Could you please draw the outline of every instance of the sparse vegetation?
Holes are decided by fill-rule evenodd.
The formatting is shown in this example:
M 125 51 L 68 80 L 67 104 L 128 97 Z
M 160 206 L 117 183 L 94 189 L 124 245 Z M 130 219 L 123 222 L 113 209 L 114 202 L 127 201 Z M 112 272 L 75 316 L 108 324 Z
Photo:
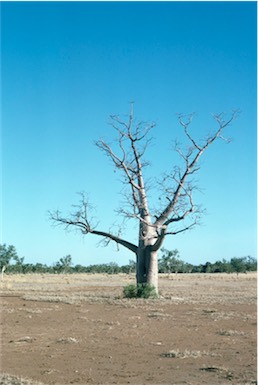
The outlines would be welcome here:
M 219 335 L 224 336 L 242 336 L 246 334 L 242 331 L 230 330 L 220 330 L 218 333 Z
M 152 384 L 171 383 L 171 364 L 175 369 L 175 380 L 179 383 L 192 383 L 192 372 L 201 383 L 213 384 L 230 384 L 226 380 L 239 384 L 251 384 L 256 374 L 256 273 L 237 274 L 174 274 L 168 278 L 166 274 L 161 274 L 159 278 L 161 297 L 158 301 L 151 298 L 126 299 L 121 296 L 123 288 L 134 283 L 135 276 L 126 274 L 9 274 L 0 282 L 2 322 L 5 326 L 1 346 L 4 358 L 1 363 L 3 371 L 13 376 L 5 376 L 0 385 L 37 385 L 40 380 L 43 384 L 72 383 L 106 383 L 107 378 L 111 382 L 124 383 L 125 377 L 128 382 Z M 223 367 L 227 356 L 231 357 L 229 369 Z M 24 382 L 26 377 L 35 379 L 33 381 Z M 142 362 L 145 354 L 147 359 Z M 162 366 L 162 371 L 156 369 Z
M 127 298 L 146 298 L 144 299 L 151 298 L 156 298 L 158 297 L 154 286 L 147 284 L 136 284 L 138 285 L 132 284 L 128 284 L 130 285 L 125 286 L 123 290 L 124 297 Z
M 180 351 L 179 349 L 175 350 L 172 350 L 166 353 L 162 354 L 162 356 L 170 358 L 178 358 L 182 359 L 189 358 L 196 358 L 204 356 L 215 356 L 216 354 L 205 351 L 187 350 L 186 348 L 184 351 Z
M 233 379 L 233 375 L 229 369 L 222 367 L 211 366 L 207 366 L 207 367 L 200 368 L 201 372 L 202 371 L 213 373 L 216 373 L 220 375 L 221 377 L 226 379 L 230 381 Z M 246 385 L 250 384 L 248 383 L 246 383 Z
M 114 262 L 85 266 L 78 264 L 73 264 L 71 255 L 67 255 L 61 258 L 50 266 L 39 263 L 33 264 L 24 262 L 24 257 L 20 258 L 17 254 L 16 250 L 14 246 L 8 246 L 4 245 L 0 245 L 0 270 L 3 266 L 7 266 L 5 274 L 21 273 L 25 274 L 32 273 L 69 274 L 82 273 L 97 274 L 101 274 L 105 273 L 110 275 L 123 273 L 128 274 L 136 272 L 136 262 L 130 259 L 128 264 L 120 266 Z M 163 248 L 161 257 L 159 260 L 159 273 L 165 273 L 169 275 L 173 273 L 244 273 L 257 270 L 257 260 L 250 256 L 238 258 L 234 257 L 229 260 L 216 261 L 215 263 L 206 262 L 205 264 L 193 265 L 183 261 L 178 250 L 174 250 L 170 251 Z
M 23 378 L 21 377 L 11 375 L 4 373 L 2 374 L 0 374 L 0 385 L 43 385 L 43 384 L 37 381 L 32 380 Z

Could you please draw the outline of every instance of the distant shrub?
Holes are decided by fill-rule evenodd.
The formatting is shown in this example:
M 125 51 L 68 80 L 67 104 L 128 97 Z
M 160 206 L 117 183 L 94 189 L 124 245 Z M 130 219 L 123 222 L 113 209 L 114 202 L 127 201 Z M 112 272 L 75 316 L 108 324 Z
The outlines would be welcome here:
M 123 292 L 125 298 L 146 298 L 144 299 L 151 298 L 157 298 L 157 294 L 154 286 L 151 285 L 146 283 L 147 284 L 141 284 L 133 285 L 135 284 L 130 284 L 124 287 Z

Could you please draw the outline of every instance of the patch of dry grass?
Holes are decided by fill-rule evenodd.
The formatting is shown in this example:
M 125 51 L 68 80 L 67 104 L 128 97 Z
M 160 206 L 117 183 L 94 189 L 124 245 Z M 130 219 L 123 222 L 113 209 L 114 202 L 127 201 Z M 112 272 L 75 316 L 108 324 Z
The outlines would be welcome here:
M 171 315 L 163 312 L 162 309 L 158 310 L 155 309 L 155 310 L 150 309 L 150 313 L 148 315 L 149 318 L 163 318 L 172 317 Z
M 196 358 L 206 356 L 217 356 L 217 354 L 208 352 L 207 351 L 203 351 L 189 350 L 185 349 L 184 351 L 180 351 L 179 349 L 175 350 L 171 350 L 161 355 L 164 357 L 173 358 L 178 358 L 182 359 L 189 358 Z
M 212 372 L 210 373 L 215 373 L 219 374 L 219 376 L 223 378 L 231 381 L 233 378 L 233 374 L 229 369 L 222 367 L 210 366 L 206 366 L 208 367 L 204 367 L 200 368 L 201 371 Z
M 68 344 L 75 344 L 79 343 L 79 340 L 75 339 L 77 338 L 72 337 L 68 337 L 66 338 L 61 338 L 56 341 L 57 343 Z
M 35 341 L 37 339 L 29 336 L 23 336 L 25 337 L 21 337 L 17 340 L 10 340 L 9 343 L 19 343 L 17 344 L 24 343 L 31 343 Z
M 246 333 L 242 331 L 232 330 L 221 330 L 216 334 L 218 334 L 222 336 L 244 336 Z
M 10 374 L 2 373 L 4 374 L 0 374 L 0 385 L 43 385 L 45 384 L 36 381 L 25 378 L 20 377 L 11 375 Z
M 85 301 L 102 303 L 112 301 L 112 304 L 119 303 L 127 307 L 142 305 L 145 303 L 155 303 L 150 300 L 142 300 L 137 299 L 134 301 L 122 298 L 123 287 L 136 281 L 133 273 L 129 275 L 125 274 L 112 275 L 102 274 L 28 274 L 24 275 L 20 275 L 6 275 L 3 281 L 0 281 L 0 292 L 2 296 L 7 295 L 22 295 L 25 299 L 32 300 L 55 302 L 62 302 L 72 304 L 78 304 Z M 185 304 L 199 304 L 211 306 L 204 311 L 207 315 L 215 316 L 216 310 L 212 308 L 216 304 L 224 304 L 229 303 L 233 304 L 252 303 L 256 303 L 256 280 L 257 274 L 255 273 L 241 274 L 238 277 L 234 274 L 178 274 L 175 278 L 172 274 L 171 279 L 167 279 L 165 275 L 159 274 L 160 303 Z

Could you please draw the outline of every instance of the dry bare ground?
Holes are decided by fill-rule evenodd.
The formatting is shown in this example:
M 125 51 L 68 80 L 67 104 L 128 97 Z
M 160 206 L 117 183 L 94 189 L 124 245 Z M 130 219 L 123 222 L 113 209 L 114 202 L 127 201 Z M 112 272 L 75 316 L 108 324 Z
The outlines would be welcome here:
M 134 283 L 134 275 L 20 275 L 6 276 L 0 283 L 1 307 L 1 370 L 0 385 L 85 384 L 139 384 L 237 385 L 256 384 L 256 273 L 234 275 L 218 274 L 182 274 L 160 277 L 161 298 L 157 300 L 129 299 L 122 299 L 122 287 L 129 283 Z

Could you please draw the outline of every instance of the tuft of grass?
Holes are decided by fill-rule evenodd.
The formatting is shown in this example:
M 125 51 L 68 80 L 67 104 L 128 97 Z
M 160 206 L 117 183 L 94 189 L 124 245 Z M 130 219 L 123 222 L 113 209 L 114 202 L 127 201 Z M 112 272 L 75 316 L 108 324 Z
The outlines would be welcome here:
M 123 294 L 125 298 L 137 298 L 137 286 L 133 284 L 130 284 L 126 285 L 123 289 Z
M 170 350 L 169 352 L 162 354 L 163 357 L 172 358 L 178 358 L 182 359 L 189 358 L 196 358 L 204 356 L 215 356 L 216 354 L 205 351 L 197 351 L 195 350 L 191 351 L 186 349 L 183 351 L 181 351 L 177 349 L 178 350 Z
M 242 331 L 232 330 L 220 330 L 217 334 L 224 336 L 242 336 L 246 334 Z
M 136 284 L 138 285 L 130 284 L 128 285 L 123 288 L 123 294 L 125 298 L 145 298 L 143 299 L 152 298 L 157 298 L 158 296 L 156 292 L 155 287 L 151 285 L 146 283 L 147 284 Z
M 79 342 L 76 338 L 70 337 L 66 338 L 61 338 L 56 341 L 58 343 L 68 344 L 69 343 L 77 343 Z
M 15 376 L 9 374 L 3 373 L 4 374 L 0 374 L 0 385 L 42 385 L 44 384 L 33 380 Z
M 183 351 L 177 350 L 172 350 L 168 352 L 163 354 L 164 357 L 173 358 L 182 358 L 180 359 L 189 358 L 194 358 L 201 357 L 203 354 L 199 351 L 191 351 L 187 350 Z
M 231 381 L 233 378 L 233 373 L 226 368 L 222 367 L 210 366 L 206 366 L 208 367 L 203 367 L 199 369 L 202 371 L 210 372 L 212 373 L 216 373 L 223 377 L 224 378 Z
M 216 313 L 217 310 L 215 309 L 211 309 L 207 308 L 209 309 L 204 309 L 203 312 L 205 314 L 211 314 Z

